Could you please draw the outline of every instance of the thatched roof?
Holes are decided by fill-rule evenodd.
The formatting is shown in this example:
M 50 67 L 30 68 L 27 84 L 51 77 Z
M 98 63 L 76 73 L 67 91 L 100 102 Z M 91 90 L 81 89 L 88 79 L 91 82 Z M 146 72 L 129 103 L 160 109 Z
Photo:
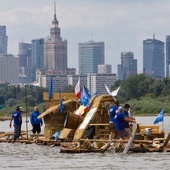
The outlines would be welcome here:
M 78 105 L 76 106 L 78 107 L 80 105 L 78 101 L 76 100 L 69 99 L 71 100 L 64 101 L 62 102 L 64 106 L 64 111 L 72 111 L 70 112 L 74 111 L 75 107 L 72 106 Z M 58 106 L 52 106 L 49 108 L 38 117 L 38 118 L 42 118 L 47 115 L 50 114 L 56 113 L 60 112 L 60 104 L 56 105 Z

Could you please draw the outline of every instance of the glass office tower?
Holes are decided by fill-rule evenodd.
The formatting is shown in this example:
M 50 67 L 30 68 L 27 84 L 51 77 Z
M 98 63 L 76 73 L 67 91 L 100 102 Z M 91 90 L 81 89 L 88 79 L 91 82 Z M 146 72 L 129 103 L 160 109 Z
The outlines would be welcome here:
M 159 40 L 155 39 L 155 37 L 152 38 L 154 39 L 148 39 L 143 41 L 143 73 L 148 76 L 152 76 L 156 78 L 164 78 L 165 74 L 164 53 L 164 42 L 163 42 Z
M 79 56 L 79 74 L 81 75 L 89 73 L 97 73 L 98 71 L 98 65 L 104 64 L 104 42 L 100 42 L 88 41 L 90 42 L 80 43 L 78 44 Z

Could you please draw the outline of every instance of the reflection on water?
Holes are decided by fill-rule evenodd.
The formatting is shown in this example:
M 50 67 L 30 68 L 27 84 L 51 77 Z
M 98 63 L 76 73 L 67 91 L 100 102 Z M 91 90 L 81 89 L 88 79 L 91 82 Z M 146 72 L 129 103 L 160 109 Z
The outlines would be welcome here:
M 0 169 L 17 169 L 15 170 L 22 169 L 59 169 L 66 170 L 64 169 L 73 170 L 71 169 L 80 170 L 86 170 L 88 169 L 101 170 L 105 169 L 110 170 L 114 169 L 118 170 L 122 170 L 126 169 L 129 170 L 133 169 L 150 170 L 155 169 L 169 170 L 170 164 L 169 160 L 170 158 L 170 152 L 160 153 L 134 153 L 125 155 L 121 153 L 103 153 L 105 154 L 97 153 L 93 153 L 71 154 L 59 153 L 60 149 L 59 147 L 42 146 L 34 144 L 4 143 L 0 143 L 0 163 L 1 161 Z M 155 117 L 136 117 L 138 122 L 144 125 L 152 125 Z M 8 127 L 8 121 L 0 122 L 0 131 L 9 131 L 13 130 Z M 170 130 L 170 117 L 165 117 L 164 126 L 166 130 L 166 135 Z M 23 130 L 25 128 L 23 123 Z M 160 124 L 159 123 L 161 129 L 161 122 Z

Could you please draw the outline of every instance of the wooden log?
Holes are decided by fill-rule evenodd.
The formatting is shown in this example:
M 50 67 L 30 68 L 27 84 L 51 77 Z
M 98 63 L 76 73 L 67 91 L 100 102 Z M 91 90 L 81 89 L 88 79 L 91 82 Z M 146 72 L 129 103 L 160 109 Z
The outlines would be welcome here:
M 127 144 L 126 143 L 126 147 L 125 147 L 123 152 L 124 154 L 128 153 L 129 150 L 134 140 L 135 135 L 137 128 L 137 123 L 134 123 L 132 127 L 132 132 Z
M 114 139 L 110 140 L 104 139 L 89 139 L 90 142 L 102 142 L 100 141 L 105 142 L 112 142 L 123 143 L 127 143 L 128 141 L 129 140 L 124 140 Z M 139 144 L 140 143 L 151 144 L 154 142 L 151 140 L 134 140 L 133 143 Z M 80 141 L 84 141 L 87 139 L 80 139 Z
M 165 141 L 166 138 L 154 138 L 153 142 L 154 141 Z
M 99 149 L 89 149 L 91 150 L 87 149 L 72 149 L 68 148 L 70 149 L 66 148 L 61 148 L 60 151 L 60 153 L 87 153 L 94 152 L 99 153 L 102 151 Z
M 41 134 L 34 134 L 30 135 L 30 137 L 43 137 L 45 135 Z
M 0 138 L 4 137 L 5 136 L 5 132 L 1 132 L 0 134 Z
M 161 143 L 153 142 L 152 147 L 154 147 L 160 150 L 163 150 L 163 145 L 159 144 Z
M 110 147 L 110 143 L 106 143 L 105 145 L 100 148 L 102 152 L 104 152 Z
M 170 140 L 170 131 L 169 133 L 165 141 L 164 140 L 163 148 L 166 147 Z

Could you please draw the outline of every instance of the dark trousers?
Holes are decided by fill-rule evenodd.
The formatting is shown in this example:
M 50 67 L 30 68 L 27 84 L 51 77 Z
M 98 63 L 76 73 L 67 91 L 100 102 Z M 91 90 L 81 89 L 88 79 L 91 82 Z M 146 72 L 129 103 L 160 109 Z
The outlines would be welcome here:
M 15 141 L 18 137 L 19 138 L 21 130 L 21 125 L 18 125 L 14 124 L 14 139 Z
M 35 134 L 37 132 L 38 135 L 41 131 L 41 127 L 40 124 L 35 124 L 34 123 L 32 132 Z

